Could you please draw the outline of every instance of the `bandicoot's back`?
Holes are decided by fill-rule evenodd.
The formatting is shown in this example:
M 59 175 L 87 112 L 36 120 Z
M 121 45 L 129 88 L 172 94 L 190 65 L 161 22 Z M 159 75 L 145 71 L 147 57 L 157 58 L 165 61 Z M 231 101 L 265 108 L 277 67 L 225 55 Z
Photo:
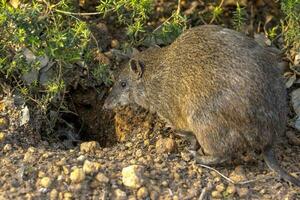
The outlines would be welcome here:
M 106 102 L 105 107 L 110 108 L 131 103 L 135 103 L 156 112 L 177 130 L 189 131 L 194 133 L 205 154 L 197 158 L 198 162 L 205 164 L 217 164 L 225 161 L 239 152 L 257 149 L 262 151 L 269 166 L 286 179 L 296 184 L 298 180 L 292 178 L 279 167 L 271 149 L 276 136 L 283 134 L 286 124 L 287 107 L 285 86 L 280 73 L 276 55 L 271 53 L 265 48 L 260 46 L 252 39 L 238 32 L 217 26 L 207 25 L 187 30 L 175 41 L 170 46 L 163 48 L 151 48 L 136 55 L 123 70 L 115 84 Z

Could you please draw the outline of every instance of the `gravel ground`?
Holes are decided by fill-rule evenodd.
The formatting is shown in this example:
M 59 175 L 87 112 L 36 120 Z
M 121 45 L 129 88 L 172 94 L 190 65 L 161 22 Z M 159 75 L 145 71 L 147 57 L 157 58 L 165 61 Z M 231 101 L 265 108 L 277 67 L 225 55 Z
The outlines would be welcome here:
M 250 156 L 243 159 L 248 161 L 237 161 L 226 166 L 210 169 L 197 165 L 188 151 L 187 142 L 181 138 L 174 137 L 169 129 L 164 129 L 163 125 L 156 117 L 144 112 L 142 120 L 132 113 L 136 112 L 127 108 L 114 117 L 119 124 L 117 133 L 121 134 L 124 129 L 121 118 L 127 117 L 123 122 L 130 120 L 131 129 L 127 128 L 124 134 L 132 132 L 129 136 L 130 140 L 126 140 L 104 148 L 95 141 L 84 142 L 74 148 L 66 149 L 62 143 L 51 143 L 44 141 L 26 125 L 20 126 L 21 108 L 15 107 L 12 98 L 6 97 L 0 103 L 1 114 L 0 123 L 0 156 L 1 160 L 0 171 L 0 199 L 146 199 L 263 199 L 300 199 L 300 189 L 290 185 L 280 179 L 266 167 L 261 157 L 254 158 Z M 300 147 L 284 136 L 276 147 L 281 164 L 290 172 L 299 177 L 300 161 Z M 233 184 L 229 181 L 237 183 L 250 181 L 250 183 L 242 184 Z M 133 114 L 130 118 L 125 113 Z M 220 173 L 231 180 L 226 180 Z M 289 130 L 289 135 L 293 134 Z
M 125 108 L 117 112 L 114 118 L 114 127 L 116 134 L 108 135 L 103 135 L 107 127 L 104 121 L 106 117 L 99 117 L 101 103 L 92 103 L 92 111 L 81 110 L 85 102 L 94 102 L 93 91 L 90 96 L 86 90 L 73 95 L 79 115 L 92 125 L 87 131 L 92 135 L 97 135 L 98 130 L 101 137 L 97 142 L 92 140 L 81 142 L 75 147 L 54 139 L 44 139 L 37 133 L 32 130 L 30 123 L 22 125 L 20 118 L 24 117 L 24 108 L 15 106 L 13 97 L 7 95 L 0 100 L 0 199 L 117 199 L 179 199 L 286 199 L 300 199 L 300 188 L 295 187 L 281 180 L 267 168 L 261 156 L 246 155 L 243 159 L 235 160 L 227 165 L 210 168 L 196 164 L 188 150 L 188 142 L 181 138 L 175 137 L 171 130 L 164 128 L 164 124 L 154 116 L 142 110 Z M 276 148 L 277 156 L 282 166 L 294 175 L 300 177 L 300 136 L 299 132 L 289 127 L 286 136 L 280 138 Z M 94 35 L 102 49 L 109 51 L 109 47 L 116 48 L 123 39 L 119 29 L 108 28 L 104 23 L 96 21 L 91 27 L 94 31 Z M 182 11 L 191 18 L 190 22 L 196 25 L 201 23 L 202 10 L 208 7 L 203 1 L 182 1 Z M 265 15 L 278 16 L 278 5 L 272 1 L 261 0 L 256 2 L 252 10 L 258 15 L 252 20 L 265 21 Z M 176 1 L 156 1 L 156 11 L 157 15 L 154 21 L 158 23 L 160 18 L 167 18 L 176 7 Z M 235 1 L 225 0 L 223 5 L 227 8 L 224 17 L 224 24 L 229 24 L 231 17 L 226 15 L 230 10 Z M 100 53 L 99 58 L 103 63 L 110 64 L 109 55 Z M 239 3 L 247 5 L 248 1 L 244 0 Z M 256 31 L 257 26 L 249 28 Z M 110 127 L 108 133 L 112 132 Z M 77 95 L 80 100 L 76 100 Z

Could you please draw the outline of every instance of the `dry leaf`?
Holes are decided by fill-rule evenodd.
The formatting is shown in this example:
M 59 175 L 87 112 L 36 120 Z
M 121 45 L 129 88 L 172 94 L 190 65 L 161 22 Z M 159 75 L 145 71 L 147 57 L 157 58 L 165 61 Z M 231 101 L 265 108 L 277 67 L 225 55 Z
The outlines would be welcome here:
M 286 88 L 290 88 L 294 83 L 296 80 L 296 74 L 293 74 L 293 75 L 289 77 L 286 83 Z
M 291 95 L 291 99 L 293 107 L 294 110 L 298 117 L 299 115 L 300 117 L 300 88 L 297 89 L 293 91 L 292 91 Z

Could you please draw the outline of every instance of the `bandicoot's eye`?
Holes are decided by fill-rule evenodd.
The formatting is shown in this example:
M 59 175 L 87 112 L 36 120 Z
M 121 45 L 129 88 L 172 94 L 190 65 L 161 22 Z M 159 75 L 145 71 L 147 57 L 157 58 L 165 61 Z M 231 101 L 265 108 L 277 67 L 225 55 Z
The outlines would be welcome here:
M 125 88 L 127 84 L 125 83 L 127 82 L 123 81 L 120 83 L 121 87 Z

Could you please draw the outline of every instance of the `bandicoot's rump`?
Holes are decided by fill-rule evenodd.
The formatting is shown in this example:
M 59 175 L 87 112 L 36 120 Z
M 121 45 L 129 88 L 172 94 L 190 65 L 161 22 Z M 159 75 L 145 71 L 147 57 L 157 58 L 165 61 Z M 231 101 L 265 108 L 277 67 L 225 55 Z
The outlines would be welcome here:
M 262 150 L 266 163 L 283 178 L 299 186 L 299 181 L 280 168 L 271 150 L 272 146 L 278 135 L 283 135 L 286 125 L 287 110 L 286 93 L 285 87 L 277 61 L 277 56 L 258 44 L 252 39 L 238 32 L 218 26 L 206 25 L 190 29 L 186 31 L 168 47 L 160 48 L 150 48 L 138 54 L 124 66 L 109 95 L 106 100 L 104 107 L 111 108 L 132 103 L 137 104 L 156 113 L 176 129 L 194 133 L 205 155 L 196 157 L 201 164 L 217 164 L 242 151 L 253 150 Z

